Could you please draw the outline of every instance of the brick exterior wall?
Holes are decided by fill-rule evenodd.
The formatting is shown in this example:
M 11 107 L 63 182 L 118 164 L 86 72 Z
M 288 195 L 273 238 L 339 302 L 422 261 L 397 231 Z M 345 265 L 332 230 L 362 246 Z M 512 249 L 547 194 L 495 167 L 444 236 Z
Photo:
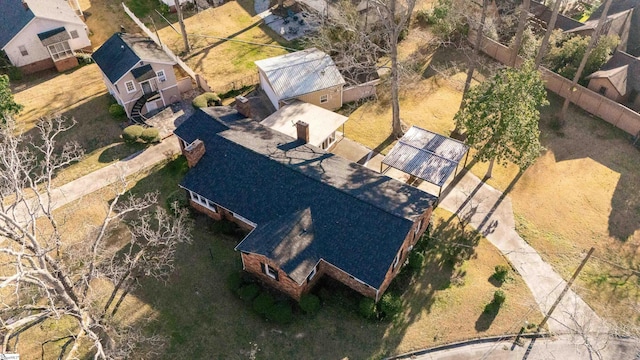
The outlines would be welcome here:
M 24 66 L 19 67 L 19 68 L 23 74 L 30 74 L 34 73 L 55 67 L 53 60 L 51 58 L 47 58 Z
M 375 299 L 376 297 L 376 289 L 372 287 L 366 285 L 360 282 L 355 280 L 353 277 L 342 270 L 329 263 L 322 261 L 322 266 L 324 273 L 328 275 L 338 281 L 346 285 L 352 289 L 365 296 Z
M 54 64 L 58 72 L 63 72 L 69 70 L 78 66 L 79 64 L 77 59 L 75 56 L 71 56 L 55 62 Z
M 245 253 L 241 253 L 244 270 L 255 275 L 261 281 L 269 286 L 277 289 L 298 301 L 299 301 L 302 294 L 306 292 L 311 288 L 312 284 L 307 283 L 299 285 L 287 275 L 284 271 L 280 270 L 278 266 L 264 256 L 256 254 Z M 263 273 L 262 264 L 263 263 L 267 264 L 277 271 L 278 275 L 278 281 Z M 317 273 L 314 279 L 316 281 L 319 277 Z

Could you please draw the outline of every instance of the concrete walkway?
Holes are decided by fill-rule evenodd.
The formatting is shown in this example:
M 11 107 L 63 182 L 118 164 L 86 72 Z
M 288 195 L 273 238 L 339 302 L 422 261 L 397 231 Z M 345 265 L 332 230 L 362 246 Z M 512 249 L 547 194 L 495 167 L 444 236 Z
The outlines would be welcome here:
M 522 277 L 530 289 L 536 302 L 543 313 L 546 314 L 567 283 L 554 270 L 550 265 L 543 261 L 539 254 L 521 238 L 515 230 L 515 222 L 510 198 L 483 182 L 470 172 L 458 175 L 459 180 L 455 187 L 444 190 L 438 206 L 469 220 L 469 224 L 480 231 L 496 248 L 500 250 Z M 548 325 L 551 333 L 563 333 L 575 331 L 584 332 L 607 332 L 608 328 L 592 309 L 578 296 L 570 289 L 553 313 Z M 379 154 L 371 155 L 369 149 L 344 137 L 331 151 L 352 161 L 364 164 L 375 171 L 379 171 L 383 156 Z M 394 169 L 385 170 L 385 174 L 405 183 L 410 176 Z M 430 184 L 422 183 L 417 187 L 429 193 L 438 194 L 436 187 Z
M 119 180 L 122 176 L 126 177 L 134 174 L 146 168 L 150 167 L 171 157 L 180 151 L 178 140 L 173 136 L 163 140 L 160 144 L 154 145 L 142 151 L 115 163 L 102 168 L 52 190 L 52 208 L 56 209 L 112 184 Z

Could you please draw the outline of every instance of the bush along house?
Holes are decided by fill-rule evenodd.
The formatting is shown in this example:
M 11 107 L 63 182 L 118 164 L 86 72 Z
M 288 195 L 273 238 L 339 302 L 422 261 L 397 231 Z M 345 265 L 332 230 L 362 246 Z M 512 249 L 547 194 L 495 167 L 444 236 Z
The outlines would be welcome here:
M 298 300 L 323 276 L 330 276 L 365 296 L 379 300 L 407 258 L 409 253 L 428 225 L 436 197 L 309 144 L 309 126 L 303 122 L 296 122 L 297 137 L 291 137 L 264 126 L 228 107 L 215 107 L 198 110 L 175 130 L 190 169 L 180 185 L 187 193 L 192 207 L 214 219 L 228 219 L 251 232 L 235 247 L 241 256 L 244 270 L 253 274 L 267 284 Z

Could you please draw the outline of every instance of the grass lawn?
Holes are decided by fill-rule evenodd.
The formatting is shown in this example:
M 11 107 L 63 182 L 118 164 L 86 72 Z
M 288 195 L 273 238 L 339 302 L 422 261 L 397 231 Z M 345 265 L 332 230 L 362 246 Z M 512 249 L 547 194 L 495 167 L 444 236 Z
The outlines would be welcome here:
M 121 120 L 114 119 L 108 112 L 111 97 L 107 92 L 100 72 L 96 64 L 90 64 L 64 73 L 46 72 L 27 77 L 19 82 L 12 83 L 15 101 L 25 106 L 17 118 L 18 123 L 24 133 L 34 139 L 39 139 L 35 126 L 38 119 L 55 114 L 61 114 L 68 118 L 74 118 L 78 123 L 69 131 L 62 134 L 57 141 L 60 146 L 70 141 L 77 141 L 87 153 L 84 159 L 60 172 L 55 179 L 57 185 L 61 185 L 125 157 L 141 149 L 140 146 L 124 144 L 120 137 L 122 131 L 120 127 Z
M 285 42 L 269 28 L 261 23 L 261 19 L 254 14 L 252 0 L 241 0 L 228 2 L 218 7 L 205 10 L 185 20 L 186 29 L 189 34 L 198 34 L 189 37 L 191 42 L 192 52 L 181 58 L 196 72 L 202 74 L 211 88 L 215 91 L 232 82 L 256 75 L 257 71 L 253 61 L 283 54 L 288 51 L 284 49 L 247 44 L 237 42 L 220 40 L 221 37 L 247 41 L 255 43 L 289 47 L 293 45 Z M 159 32 L 162 40 L 177 54 L 181 53 L 184 49 L 181 36 L 170 28 L 166 27 Z
M 542 143 L 547 149 L 533 166 L 519 176 L 517 166 L 495 166 L 493 177 L 487 183 L 509 193 L 513 201 L 518 231 L 565 279 L 569 278 L 591 246 L 597 250 L 574 286 L 576 290 L 600 315 L 613 320 L 639 320 L 636 310 L 640 301 L 639 255 L 640 240 L 640 157 L 637 150 L 629 143 L 629 135 L 575 107 L 570 108 L 567 124 L 559 130 L 553 120 L 563 101 L 554 94 L 549 94 L 551 105 L 542 109 L 540 126 Z M 453 119 L 461 100 L 459 80 L 464 77 L 464 63 L 458 63 L 459 72 L 447 79 L 421 67 L 422 79 L 404 88 L 401 101 L 401 116 L 406 125 L 414 124 L 447 135 L 454 126 Z M 385 154 L 395 142 L 389 138 L 391 115 L 383 87 L 382 96 L 377 102 L 366 103 L 353 111 L 345 127 L 345 135 Z M 445 67 L 450 55 L 443 56 L 439 51 L 424 59 L 438 67 Z M 407 42 L 404 58 L 408 63 L 419 49 L 414 39 Z M 482 179 L 489 164 L 471 162 L 468 168 Z
M 194 244 L 179 247 L 175 271 L 166 284 L 145 279 L 142 287 L 125 301 L 117 320 L 141 324 L 148 330 L 169 339 L 162 358 L 199 359 L 247 358 L 255 350 L 258 358 L 377 358 L 462 339 L 517 332 L 526 320 L 533 324 L 542 320 L 527 287 L 516 273 L 501 287 L 507 295 L 507 301 L 498 312 L 482 313 L 500 285 L 491 279 L 495 266 L 507 262 L 488 242 L 470 229 L 463 230 L 454 216 L 438 209 L 434 216 L 434 238 L 429 245 L 423 270 L 416 276 L 395 282 L 396 291 L 404 291 L 403 300 L 405 312 L 392 322 L 367 321 L 357 314 L 359 295 L 344 286 L 328 280 L 315 289 L 322 294 L 324 308 L 314 317 L 297 314 L 292 324 L 282 325 L 267 322 L 252 312 L 249 305 L 237 298 L 225 285 L 228 275 L 241 268 L 238 254 L 233 249 L 241 236 L 221 234 L 215 222 L 200 214 L 195 214 Z M 78 241 L 103 215 L 110 193 L 105 189 L 58 210 L 58 214 L 66 219 L 61 225 L 72 241 Z M 163 197 L 172 192 L 182 176 L 180 169 L 181 159 L 164 167 L 158 166 L 132 180 L 132 188 L 137 194 L 158 189 Z M 20 342 L 20 353 L 27 358 L 39 356 L 42 342 L 69 327 L 70 322 L 46 322 L 24 334 Z M 96 299 L 104 298 L 111 285 L 101 282 L 96 289 Z M 61 343 L 45 345 L 46 359 L 53 358 Z M 119 229 L 110 244 L 118 244 L 118 236 L 126 236 L 126 230 Z M 471 248 L 453 246 L 452 242 L 469 244 Z

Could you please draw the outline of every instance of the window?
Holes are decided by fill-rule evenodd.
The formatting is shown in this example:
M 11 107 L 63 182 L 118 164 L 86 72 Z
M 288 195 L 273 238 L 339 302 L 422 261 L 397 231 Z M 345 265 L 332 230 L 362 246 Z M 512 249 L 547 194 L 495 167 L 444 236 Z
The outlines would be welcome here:
M 70 35 L 72 39 L 75 39 L 79 37 L 78 31 L 76 30 L 72 30 L 71 32 L 70 30 Z
M 423 219 L 420 219 L 420 220 L 417 225 L 415 229 L 414 230 L 414 237 L 417 236 L 422 226 Z
M 131 93 L 135 91 L 136 90 L 135 85 L 133 81 L 129 81 L 125 82 L 125 87 L 127 91 L 127 93 Z
M 335 141 L 336 137 L 335 136 L 335 132 L 334 132 L 326 139 L 325 139 L 321 145 L 321 148 L 324 150 L 328 149 Z
M 603 95 L 605 95 L 607 90 L 607 88 L 603 86 L 601 86 L 598 92 Z
M 320 103 L 327 103 L 328 101 L 328 95 L 326 94 L 320 96 Z
M 277 281 L 278 281 L 278 274 L 277 270 L 265 263 L 261 263 L 262 265 L 262 270 L 264 274 L 268 276 Z
M 161 70 L 156 73 L 157 77 L 160 82 L 165 82 L 166 80 L 166 76 L 164 70 Z
M 116 92 L 120 93 L 119 92 L 119 89 L 117 84 L 114 84 L 114 85 Z
M 212 202 L 196 193 L 189 191 L 190 196 L 191 200 L 213 212 L 217 212 L 215 203 Z
M 315 276 L 317 272 L 317 267 L 318 266 L 314 267 L 310 273 L 307 278 L 307 281 L 311 281 Z
M 402 251 L 403 253 L 402 249 L 397 255 L 394 260 L 393 265 L 393 269 L 396 269 L 402 256 Z
M 69 57 L 74 55 L 67 41 L 57 43 L 47 46 L 53 60 L 55 61 Z
M 22 46 L 18 46 L 20 47 L 18 48 L 22 56 L 28 56 L 29 54 L 25 46 L 24 45 L 20 45 Z

